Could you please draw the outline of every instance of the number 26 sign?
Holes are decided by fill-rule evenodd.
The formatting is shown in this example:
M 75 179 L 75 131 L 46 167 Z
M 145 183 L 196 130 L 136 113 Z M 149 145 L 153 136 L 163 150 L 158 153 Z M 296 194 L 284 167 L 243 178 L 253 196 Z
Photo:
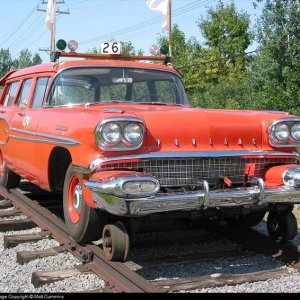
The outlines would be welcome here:
M 122 43 L 120 42 L 104 42 L 102 43 L 101 44 L 101 54 L 121 54 L 122 50 Z

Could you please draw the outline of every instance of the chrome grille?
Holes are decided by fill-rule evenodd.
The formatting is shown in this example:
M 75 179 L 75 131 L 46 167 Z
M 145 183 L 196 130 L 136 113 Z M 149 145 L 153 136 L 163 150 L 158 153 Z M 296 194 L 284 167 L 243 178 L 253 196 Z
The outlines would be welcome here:
M 252 164 L 254 171 L 254 175 L 249 176 L 248 181 L 251 181 L 253 177 L 261 178 L 266 167 L 274 165 L 289 164 L 297 164 L 297 158 L 212 158 L 192 158 L 190 159 L 154 159 L 142 161 L 135 163 L 128 163 L 107 164 L 100 169 L 105 170 L 117 169 L 128 170 L 134 170 L 151 174 L 158 179 L 162 187 L 175 186 L 175 187 L 188 186 L 196 186 L 200 184 L 202 180 L 206 180 L 212 186 L 215 182 L 216 178 L 223 176 L 228 177 L 232 182 L 235 185 L 243 184 L 245 177 L 245 168 L 247 164 Z

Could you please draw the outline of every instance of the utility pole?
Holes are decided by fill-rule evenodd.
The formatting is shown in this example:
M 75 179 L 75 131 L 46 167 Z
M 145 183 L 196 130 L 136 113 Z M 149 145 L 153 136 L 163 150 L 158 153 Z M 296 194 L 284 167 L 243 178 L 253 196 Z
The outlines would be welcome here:
M 51 31 L 51 36 L 50 49 L 40 48 L 40 51 L 55 51 L 56 29 L 56 22 L 54 22 L 53 27 Z M 54 1 L 55 5 L 55 10 L 56 14 L 60 15 L 61 14 L 70 14 L 69 9 L 67 11 L 63 11 L 59 9 L 61 8 L 56 9 L 56 5 L 59 4 L 65 4 L 65 2 L 64 0 L 56 1 L 58 0 Z M 40 9 L 38 6 L 37 11 L 44 12 L 46 13 L 47 10 L 45 9 Z M 44 0 L 42 0 L 42 3 L 40 4 L 47 5 L 48 3 L 48 2 Z

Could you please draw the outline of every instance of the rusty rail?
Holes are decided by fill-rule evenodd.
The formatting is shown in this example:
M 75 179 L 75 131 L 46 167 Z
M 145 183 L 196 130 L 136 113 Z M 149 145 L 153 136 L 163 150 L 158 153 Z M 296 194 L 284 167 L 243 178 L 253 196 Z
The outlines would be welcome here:
M 130 270 L 124 265 L 120 263 L 108 261 L 101 249 L 97 246 L 93 245 L 81 245 L 72 240 L 67 232 L 66 226 L 64 222 L 50 212 L 31 200 L 16 189 L 8 190 L 0 186 L 0 193 L 4 198 L 21 211 L 35 223 L 44 230 L 49 232 L 49 235 L 62 245 L 84 264 L 88 270 L 89 269 L 99 276 L 104 281 L 111 292 L 126 293 L 156 293 L 161 291 L 149 282 L 134 272 Z

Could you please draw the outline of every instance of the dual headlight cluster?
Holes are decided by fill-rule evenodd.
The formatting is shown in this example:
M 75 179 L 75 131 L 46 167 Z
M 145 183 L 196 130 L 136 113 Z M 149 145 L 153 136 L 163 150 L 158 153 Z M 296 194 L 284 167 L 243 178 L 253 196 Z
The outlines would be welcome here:
M 96 144 L 103 150 L 108 151 L 133 150 L 140 148 L 143 142 L 144 137 L 145 127 L 142 120 L 135 118 L 110 118 L 112 119 L 107 119 L 98 124 L 95 131 Z
M 289 119 L 285 119 L 279 120 L 273 123 L 269 128 L 270 141 L 271 145 L 276 147 L 281 146 L 281 147 L 292 146 L 299 146 L 300 144 L 300 119 L 295 119 L 291 118 Z

